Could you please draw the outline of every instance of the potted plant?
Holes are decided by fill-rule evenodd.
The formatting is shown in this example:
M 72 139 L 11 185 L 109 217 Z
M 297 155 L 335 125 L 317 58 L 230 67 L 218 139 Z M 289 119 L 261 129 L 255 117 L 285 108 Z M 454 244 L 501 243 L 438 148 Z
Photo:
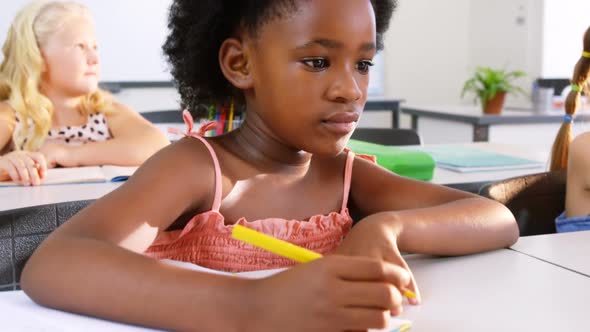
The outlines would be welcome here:
M 461 97 L 463 98 L 466 93 L 470 92 L 475 94 L 474 102 L 479 101 L 485 114 L 497 114 L 501 113 L 505 97 L 507 93 L 520 93 L 526 96 L 526 92 L 521 88 L 511 83 L 517 78 L 525 76 L 525 72 L 519 71 L 494 70 L 488 67 L 478 67 L 472 77 L 465 82 L 462 90 Z

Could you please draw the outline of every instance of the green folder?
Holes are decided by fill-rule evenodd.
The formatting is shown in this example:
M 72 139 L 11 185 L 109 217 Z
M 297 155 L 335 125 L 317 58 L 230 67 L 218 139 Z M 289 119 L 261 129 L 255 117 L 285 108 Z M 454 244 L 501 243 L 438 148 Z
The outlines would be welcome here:
M 404 149 L 397 147 L 387 146 L 358 140 L 350 139 L 348 143 L 348 148 L 354 152 L 360 154 L 374 155 L 377 159 L 377 164 L 399 175 L 421 180 L 431 180 L 433 176 L 435 165 L 434 159 L 427 153 L 420 151 L 416 151 Z

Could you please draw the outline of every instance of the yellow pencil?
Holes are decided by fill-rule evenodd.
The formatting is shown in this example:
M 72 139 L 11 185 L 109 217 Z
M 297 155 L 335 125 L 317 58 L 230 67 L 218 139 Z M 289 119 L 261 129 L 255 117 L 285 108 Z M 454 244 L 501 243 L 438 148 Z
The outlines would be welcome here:
M 230 104 L 230 110 L 228 122 L 228 132 L 232 131 L 233 127 L 234 111 L 234 104 L 233 97 Z
M 290 243 L 256 231 L 240 225 L 234 225 L 232 232 L 232 236 L 233 238 L 247 243 L 265 250 L 301 263 L 305 263 L 322 257 L 322 255 L 313 251 L 306 249 Z M 409 298 L 416 298 L 416 294 L 409 290 L 403 290 L 403 295 Z

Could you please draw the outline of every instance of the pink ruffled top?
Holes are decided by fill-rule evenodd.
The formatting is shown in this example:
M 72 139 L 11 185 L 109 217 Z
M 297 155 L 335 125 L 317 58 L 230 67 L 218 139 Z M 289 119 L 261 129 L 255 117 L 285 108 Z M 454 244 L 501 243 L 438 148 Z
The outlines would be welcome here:
M 145 251 L 145 255 L 158 259 L 169 259 L 189 262 L 213 269 L 231 272 L 240 272 L 288 267 L 294 265 L 293 261 L 231 238 L 233 225 L 227 225 L 223 215 L 219 212 L 222 198 L 221 172 L 216 154 L 210 144 L 199 134 L 192 132 L 192 119 L 187 111 L 184 116 L 189 128 L 187 135 L 198 139 L 204 143 L 210 153 L 215 167 L 215 195 L 212 210 L 195 215 L 182 230 L 167 231 L 160 233 L 152 245 Z M 241 217 L 236 223 L 322 254 L 328 253 L 340 244 L 344 236 L 351 230 L 352 222 L 347 207 L 354 153 L 349 150 L 346 162 L 344 180 L 344 190 L 341 210 L 325 215 L 315 215 L 306 221 L 278 218 L 269 218 L 251 221 Z M 211 127 L 201 128 L 202 133 Z

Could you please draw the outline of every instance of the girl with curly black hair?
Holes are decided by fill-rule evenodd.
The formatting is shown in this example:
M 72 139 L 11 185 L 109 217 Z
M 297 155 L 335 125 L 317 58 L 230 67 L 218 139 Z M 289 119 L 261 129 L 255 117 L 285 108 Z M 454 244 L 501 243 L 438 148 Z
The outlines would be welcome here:
M 196 112 L 200 104 L 239 102 L 247 115 L 241 127 L 227 134 L 206 139 L 191 131 L 192 119 L 187 111 L 188 137 L 156 154 L 122 187 L 91 205 L 54 232 L 30 259 L 23 272 L 21 287 L 36 301 L 46 305 L 122 321 L 175 330 L 224 331 L 336 331 L 384 328 L 391 314 L 398 315 L 402 309 L 401 289 L 414 291 L 418 296 L 409 303 L 421 301 L 415 281 L 400 251 L 444 255 L 459 255 L 508 246 L 516 240 L 518 232 L 513 216 L 503 205 L 468 193 L 400 177 L 344 149 L 365 105 L 372 59 L 382 46 L 382 39 L 396 2 L 389 0 L 270 0 L 264 1 L 176 0 L 171 7 L 170 22 L 171 33 L 164 47 L 185 106 Z M 292 267 L 296 263 L 230 238 L 235 224 L 240 224 L 328 256 L 258 280 L 240 279 L 185 270 L 153 258 L 185 261 L 218 270 L 233 272 Z M 353 228 L 350 210 L 361 219 Z

